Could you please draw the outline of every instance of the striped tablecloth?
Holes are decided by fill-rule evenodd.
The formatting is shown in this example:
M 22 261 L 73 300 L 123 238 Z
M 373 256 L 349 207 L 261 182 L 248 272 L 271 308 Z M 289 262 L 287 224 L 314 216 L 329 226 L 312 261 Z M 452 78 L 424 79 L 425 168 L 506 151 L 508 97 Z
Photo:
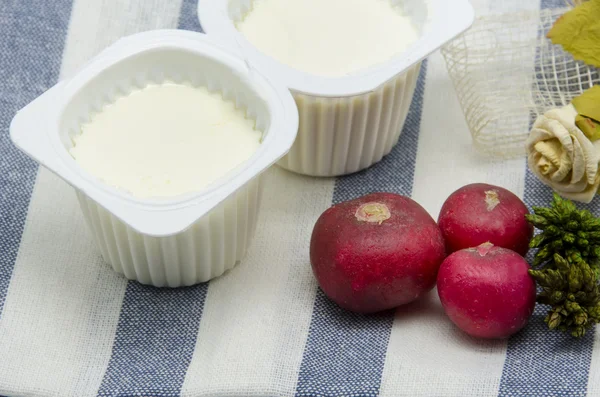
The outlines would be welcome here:
M 336 180 L 301 177 L 274 167 L 268 174 L 269 187 L 265 199 L 258 234 L 246 260 L 237 268 L 215 281 L 188 289 L 159 290 L 124 280 L 103 263 L 88 234 L 71 188 L 15 150 L 8 138 L 8 124 L 17 110 L 121 36 L 140 31 L 172 27 L 199 31 L 194 0 L 0 0 L 0 394 L 8 396 L 403 396 L 600 396 L 600 346 L 593 331 L 580 341 L 545 330 L 542 320 L 544 309 L 539 307 L 528 329 L 507 341 L 481 342 L 459 333 L 445 317 L 435 293 L 394 313 L 365 317 L 344 312 L 328 301 L 318 289 L 311 272 L 308 257 L 309 236 L 317 216 L 332 204 L 373 191 L 390 191 L 412 196 L 436 217 L 443 200 L 455 189 L 470 182 L 487 182 L 505 187 L 524 197 L 527 205 L 548 204 L 551 193 L 527 172 L 524 159 L 501 162 L 490 161 L 475 153 L 441 55 L 434 54 L 423 69 L 410 113 L 398 146 L 383 162 L 365 172 Z M 479 12 L 502 11 L 510 1 L 477 0 Z M 510 7 L 540 8 L 539 0 L 512 1 Z M 599 199 L 589 207 L 598 214 Z M 562 0 L 554 0 L 541 6 L 556 6 Z

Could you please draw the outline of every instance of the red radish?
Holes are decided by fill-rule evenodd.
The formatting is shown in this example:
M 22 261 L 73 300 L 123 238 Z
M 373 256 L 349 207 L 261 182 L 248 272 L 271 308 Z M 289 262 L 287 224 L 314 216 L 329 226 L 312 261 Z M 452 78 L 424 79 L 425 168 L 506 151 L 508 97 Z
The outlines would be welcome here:
M 439 267 L 445 256 L 444 240 L 435 221 L 419 204 L 407 197 L 389 193 L 376 193 L 336 205 L 324 212 L 317 221 L 313 231 L 310 247 L 310 258 L 314 274 L 323 292 L 341 307 L 359 313 L 372 313 L 386 310 L 411 302 L 433 288 Z
M 533 226 L 526 221 L 525 215 L 529 213 L 527 207 L 515 194 L 501 187 L 485 184 L 471 184 L 461 188 L 448 197 L 443 205 L 439 216 L 438 223 L 445 239 L 448 254 L 466 248 L 475 247 L 486 242 L 515 251 L 523 256 L 527 253 L 533 234 Z
M 505 248 L 497 247 L 490 243 L 485 243 L 477 247 L 457 251 L 445 259 L 440 268 L 437 281 L 438 293 L 445 312 L 455 325 L 471 336 L 490 339 L 496 339 L 509 337 L 524 327 L 533 313 L 536 297 L 536 283 L 528 273 L 529 265 L 519 254 Z

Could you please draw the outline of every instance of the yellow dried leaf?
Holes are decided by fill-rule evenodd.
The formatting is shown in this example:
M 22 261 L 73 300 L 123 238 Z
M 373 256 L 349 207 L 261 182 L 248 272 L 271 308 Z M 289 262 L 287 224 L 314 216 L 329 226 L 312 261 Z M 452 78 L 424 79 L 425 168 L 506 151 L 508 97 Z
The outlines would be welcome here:
M 567 12 L 558 19 L 546 36 L 555 44 L 560 45 L 576 59 L 596 67 L 600 67 L 600 0 L 590 0 L 582 4 Z
M 600 139 L 600 124 L 596 121 L 589 118 L 584 117 L 577 114 L 575 123 L 580 130 L 593 142 Z
M 578 114 L 587 118 L 589 118 L 600 122 L 600 85 L 596 85 L 587 90 L 582 94 L 572 100 L 572 104 L 575 108 Z

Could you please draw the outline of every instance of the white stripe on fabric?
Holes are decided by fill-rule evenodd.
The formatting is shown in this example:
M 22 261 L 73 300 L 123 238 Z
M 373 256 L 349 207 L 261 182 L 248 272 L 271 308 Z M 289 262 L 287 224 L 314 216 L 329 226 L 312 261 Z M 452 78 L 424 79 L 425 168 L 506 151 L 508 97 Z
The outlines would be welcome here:
M 1 376 L 13 394 L 77 396 L 94 396 L 109 359 L 113 336 L 126 283 L 102 262 L 88 234 L 72 189 L 45 169 L 41 169 L 34 189 L 24 233 L 0 327 L 0 356 L 5 367 Z
M 415 178 L 412 197 L 426 208 L 436 220 L 443 203 L 452 192 L 466 184 L 481 182 L 503 186 L 523 198 L 525 169 L 525 160 L 519 159 L 506 161 L 500 160 L 488 160 L 473 147 L 471 138 L 452 84 L 448 76 L 444 58 L 438 52 L 430 57 L 431 73 L 427 81 L 421 131 L 419 137 L 419 145 L 415 169 Z M 524 124 L 523 129 L 527 129 L 528 125 Z
M 41 167 L 32 197 L 21 244 L 0 325 L 0 359 L 2 363 L 1 380 L 7 384 L 9 395 L 30 395 L 95 396 L 109 360 L 126 284 L 126 280 L 116 274 L 103 262 L 86 229 L 72 188 Z M 177 26 L 181 1 L 164 2 L 160 0 L 134 1 L 112 0 L 98 1 L 74 0 L 61 71 L 61 77 L 69 76 L 84 62 L 123 35 L 150 29 Z
M 335 180 L 302 177 L 276 167 L 268 171 L 257 233 L 247 257 L 235 270 L 210 283 L 206 300 L 195 352 L 182 391 L 183 396 L 209 395 L 214 396 L 240 395 L 243 390 L 243 396 L 293 396 L 311 319 L 316 287 L 308 256 L 311 231 L 318 216 L 331 205 Z
M 458 331 L 443 312 L 435 289 L 423 301 L 397 310 L 391 335 L 382 379 L 381 396 L 412 397 L 441 395 L 467 397 L 496 395 L 502 373 L 506 346 L 505 342 L 476 341 Z M 427 209 L 436 219 L 442 204 L 449 194 L 465 184 L 482 181 L 505 187 L 519 195 L 523 194 L 524 178 L 524 160 L 501 162 L 486 161 L 472 149 L 470 137 L 442 57 L 437 53 L 429 58 L 429 72 L 426 86 L 420 135 L 412 197 Z
M 62 74 L 63 78 L 74 73 L 87 61 L 120 38 L 132 34 L 153 29 L 172 28 L 177 27 L 181 6 L 183 0 L 142 0 L 74 0 L 68 40 L 63 61 Z

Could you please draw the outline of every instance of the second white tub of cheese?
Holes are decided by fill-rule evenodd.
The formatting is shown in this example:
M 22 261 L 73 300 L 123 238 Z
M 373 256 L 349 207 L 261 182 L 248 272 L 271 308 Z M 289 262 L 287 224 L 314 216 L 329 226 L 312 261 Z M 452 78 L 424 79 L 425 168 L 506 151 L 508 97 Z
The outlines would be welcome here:
M 296 102 L 300 116 L 298 136 L 291 150 L 278 164 L 297 173 L 315 176 L 338 176 L 360 171 L 380 161 L 397 143 L 409 110 L 419 74 L 421 62 L 424 58 L 468 28 L 473 22 L 474 14 L 468 0 L 308 0 L 308 4 L 302 0 L 198 0 L 198 15 L 204 31 L 239 48 L 248 63 L 258 70 L 269 70 L 272 76 L 290 88 Z M 394 26 L 395 20 L 403 26 Z
M 387 0 L 254 0 L 252 7 L 236 24 L 236 28 L 252 45 L 265 54 L 290 67 L 313 75 L 333 78 L 347 76 L 378 64 L 385 63 L 406 49 L 418 39 L 418 28 L 404 11 Z

